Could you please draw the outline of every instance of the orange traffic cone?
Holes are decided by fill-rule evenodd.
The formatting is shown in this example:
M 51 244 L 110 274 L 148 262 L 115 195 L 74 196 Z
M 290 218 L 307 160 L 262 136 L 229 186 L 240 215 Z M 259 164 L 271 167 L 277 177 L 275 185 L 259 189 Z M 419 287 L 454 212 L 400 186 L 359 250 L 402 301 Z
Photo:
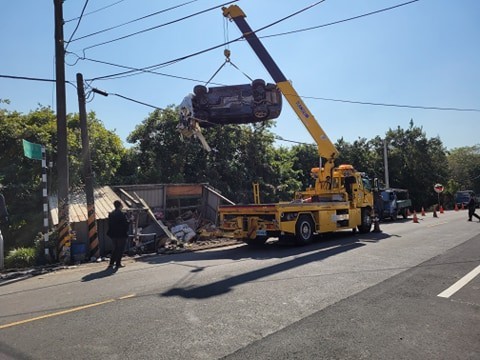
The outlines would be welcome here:
M 422 207 L 421 210 L 421 214 L 422 216 L 426 216 L 425 209 L 424 211 L 424 207 Z
M 464 210 L 465 208 L 463 202 L 462 205 L 461 209 Z
M 413 213 L 413 222 L 415 223 L 419 223 L 418 218 L 415 210 Z
M 440 206 L 440 213 L 443 214 L 444 212 L 443 206 L 441 204 Z
M 458 206 L 455 202 L 455 208 L 454 209 L 455 211 L 459 211 Z
M 434 206 L 433 211 L 433 217 L 437 218 L 438 216 L 436 212 L 436 206 Z

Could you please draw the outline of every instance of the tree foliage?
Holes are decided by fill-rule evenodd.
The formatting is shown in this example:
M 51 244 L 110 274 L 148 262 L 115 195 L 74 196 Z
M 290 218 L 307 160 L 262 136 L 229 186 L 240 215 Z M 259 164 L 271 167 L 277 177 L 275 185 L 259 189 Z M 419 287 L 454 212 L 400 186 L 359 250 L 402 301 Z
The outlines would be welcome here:
M 8 227 L 4 229 L 7 249 L 16 246 L 32 245 L 35 235 L 43 228 L 41 161 L 28 159 L 23 154 L 22 139 L 38 144 L 45 145 L 47 154 L 47 162 L 54 162 L 48 173 L 49 193 L 55 192 L 57 185 L 57 173 L 56 169 L 57 147 L 58 142 L 57 137 L 56 116 L 49 107 L 41 107 L 27 114 L 0 109 L 0 183 L 10 214 L 10 222 Z M 92 167 L 98 185 L 110 183 L 115 175 L 125 151 L 120 139 L 112 132 L 105 129 L 93 112 L 88 115 L 88 122 Z M 68 155 L 70 184 L 71 188 L 78 187 L 83 183 L 81 151 L 81 138 L 78 115 L 70 113 L 67 118 Z

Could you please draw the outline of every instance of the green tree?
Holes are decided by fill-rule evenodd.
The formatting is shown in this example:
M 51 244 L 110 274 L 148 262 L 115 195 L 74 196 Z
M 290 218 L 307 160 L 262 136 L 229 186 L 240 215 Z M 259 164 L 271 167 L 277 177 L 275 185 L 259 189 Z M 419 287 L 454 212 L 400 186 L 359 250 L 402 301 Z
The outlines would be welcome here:
M 395 130 L 390 129 L 386 134 L 386 139 L 388 146 L 388 158 L 390 186 L 404 188 L 408 189 L 414 205 L 417 209 L 437 203 L 437 196 L 433 189 L 434 184 L 439 183 L 446 184 L 448 180 L 448 174 L 446 150 L 438 137 L 427 139 L 425 133 L 421 127 L 416 127 L 412 120 L 408 129 L 404 130 L 399 127 Z
M 448 189 L 453 195 L 456 191 L 463 190 L 472 190 L 480 194 L 480 145 L 476 145 L 477 146 L 455 148 L 451 150 L 447 157 L 450 180 Z
M 41 167 L 41 161 L 26 158 L 23 154 L 22 139 L 38 144 L 43 144 L 46 148 L 48 161 L 53 161 L 54 166 L 48 173 L 49 193 L 55 192 L 57 172 L 55 168 L 57 143 L 56 128 L 56 117 L 53 111 L 48 107 L 41 107 L 26 114 L 0 109 L 0 182 L 10 213 L 10 225 L 5 229 L 6 248 L 21 246 L 31 246 L 36 234 L 41 231 L 43 227 Z M 88 121 L 93 168 L 98 184 L 105 184 L 111 180 L 120 164 L 120 160 L 124 151 L 123 146 L 117 135 L 104 129 L 100 121 L 96 119 L 94 113 L 90 113 Z M 69 114 L 67 121 L 68 130 L 67 134 L 69 147 L 70 182 L 72 187 L 78 187 L 82 183 L 81 168 L 81 149 L 80 132 L 78 126 L 78 115 Z

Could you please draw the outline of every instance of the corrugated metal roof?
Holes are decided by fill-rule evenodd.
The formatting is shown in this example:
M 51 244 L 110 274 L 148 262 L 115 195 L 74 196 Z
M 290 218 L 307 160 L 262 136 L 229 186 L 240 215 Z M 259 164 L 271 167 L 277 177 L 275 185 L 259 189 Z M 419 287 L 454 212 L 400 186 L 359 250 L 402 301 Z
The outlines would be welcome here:
M 96 219 L 99 220 L 108 218 L 108 214 L 114 209 L 113 201 L 118 200 L 124 203 L 120 197 L 108 186 L 98 188 L 94 189 Z M 79 193 L 71 195 L 69 201 L 69 214 L 70 222 L 73 223 L 87 221 L 88 213 L 87 214 L 86 196 L 84 192 L 79 192 Z M 56 195 L 54 195 L 49 197 L 49 205 L 51 217 L 54 226 L 58 224 L 58 200 Z

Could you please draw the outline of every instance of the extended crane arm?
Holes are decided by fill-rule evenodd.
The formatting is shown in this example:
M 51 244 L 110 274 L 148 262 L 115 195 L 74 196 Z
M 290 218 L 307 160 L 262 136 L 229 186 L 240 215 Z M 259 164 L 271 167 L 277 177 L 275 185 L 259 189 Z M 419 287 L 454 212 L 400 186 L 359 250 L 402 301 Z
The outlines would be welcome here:
M 251 47 L 265 67 L 288 102 L 309 132 L 317 145 L 319 155 L 327 160 L 325 167 L 325 173 L 329 174 L 334 165 L 334 159 L 338 156 L 338 152 L 334 145 L 320 126 L 291 84 L 284 75 L 251 28 L 245 20 L 246 15 L 236 4 L 223 8 L 223 15 L 234 21 Z

